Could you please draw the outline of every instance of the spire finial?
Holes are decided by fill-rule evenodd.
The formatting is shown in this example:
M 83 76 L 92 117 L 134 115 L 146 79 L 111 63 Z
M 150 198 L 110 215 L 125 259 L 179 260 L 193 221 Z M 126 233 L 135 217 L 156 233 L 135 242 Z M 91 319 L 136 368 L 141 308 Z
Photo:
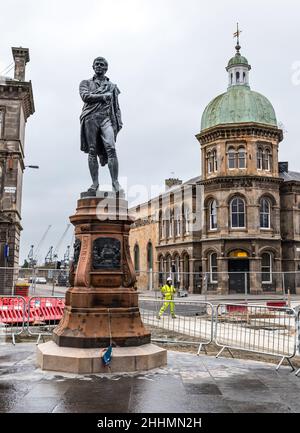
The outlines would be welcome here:
M 237 51 L 238 55 L 239 53 L 239 51 L 241 47 L 239 43 L 239 39 L 240 33 L 243 31 L 239 29 L 239 26 L 237 22 L 237 31 L 233 34 L 234 35 L 232 36 L 237 38 L 237 45 L 235 47 Z

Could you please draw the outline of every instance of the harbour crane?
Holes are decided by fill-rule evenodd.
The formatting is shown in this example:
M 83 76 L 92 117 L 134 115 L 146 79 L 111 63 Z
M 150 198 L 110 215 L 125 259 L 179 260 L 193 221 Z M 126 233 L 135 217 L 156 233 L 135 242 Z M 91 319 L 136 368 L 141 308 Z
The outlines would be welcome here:
M 35 254 L 33 254 L 33 245 L 31 246 L 32 252 L 32 262 L 34 265 L 37 264 L 38 260 L 38 255 L 40 251 L 40 249 L 49 231 L 52 226 L 53 225 L 49 225 L 43 235 L 39 242 L 35 252 Z M 30 252 L 31 254 L 31 249 Z
M 34 264 L 33 260 L 34 252 L 34 245 L 31 245 L 30 250 L 27 257 L 28 259 L 29 267 L 32 267 Z
M 53 246 L 51 246 L 47 253 L 47 254 L 45 258 L 45 264 L 48 264 L 53 262 Z
M 67 226 L 58 242 L 53 252 L 53 258 L 54 262 L 57 262 L 58 256 L 59 251 L 63 241 L 71 225 L 72 224 L 67 224 Z
M 64 267 L 68 266 L 69 265 L 70 257 L 70 245 L 68 245 L 66 250 L 64 254 L 63 263 Z

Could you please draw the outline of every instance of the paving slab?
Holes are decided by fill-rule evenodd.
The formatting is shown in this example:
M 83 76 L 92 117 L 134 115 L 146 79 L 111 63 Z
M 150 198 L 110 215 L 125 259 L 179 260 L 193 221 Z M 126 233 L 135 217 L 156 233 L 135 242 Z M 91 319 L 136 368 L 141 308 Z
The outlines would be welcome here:
M 0 413 L 37 413 L 41 412 L 66 413 L 159 413 L 163 412 L 180 413 L 196 412 L 201 413 L 283 413 L 300 412 L 300 377 L 296 377 L 289 367 L 282 366 L 277 373 L 275 365 L 256 361 L 220 358 L 173 351 L 168 351 L 168 365 L 148 371 L 141 372 L 105 374 L 101 373 L 84 375 L 41 370 L 36 364 L 36 345 L 32 343 L 19 343 L 14 346 L 10 343 L 0 343 Z

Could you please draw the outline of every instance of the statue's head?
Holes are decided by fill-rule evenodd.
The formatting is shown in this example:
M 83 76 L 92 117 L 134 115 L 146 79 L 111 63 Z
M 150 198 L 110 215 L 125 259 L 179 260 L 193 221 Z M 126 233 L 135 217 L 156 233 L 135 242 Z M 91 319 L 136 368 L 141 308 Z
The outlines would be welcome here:
M 93 64 L 93 68 L 96 74 L 99 75 L 105 75 L 105 72 L 106 74 L 108 68 L 108 64 L 107 60 L 103 57 L 98 57 L 94 59 Z

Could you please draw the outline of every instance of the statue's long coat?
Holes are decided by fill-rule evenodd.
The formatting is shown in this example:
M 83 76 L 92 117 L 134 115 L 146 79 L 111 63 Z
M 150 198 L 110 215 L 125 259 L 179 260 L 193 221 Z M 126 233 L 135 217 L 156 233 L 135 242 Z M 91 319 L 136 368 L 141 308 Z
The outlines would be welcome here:
M 80 118 L 81 128 L 81 150 L 87 154 L 89 151 L 89 146 L 86 138 L 85 129 L 85 120 L 87 116 L 100 110 L 101 102 L 94 102 L 93 93 L 99 88 L 100 84 L 95 76 L 91 79 L 81 81 L 79 88 L 79 92 L 84 104 Z M 116 84 L 111 83 L 109 79 L 106 77 L 105 84 L 109 86 L 109 92 L 112 93 L 111 110 L 111 121 L 114 132 L 115 138 L 116 139 L 118 133 L 122 127 L 121 113 L 118 101 L 118 96 L 120 92 Z M 107 154 L 102 142 L 100 134 L 97 138 L 97 152 L 99 156 L 101 165 L 104 166 L 108 161 Z

